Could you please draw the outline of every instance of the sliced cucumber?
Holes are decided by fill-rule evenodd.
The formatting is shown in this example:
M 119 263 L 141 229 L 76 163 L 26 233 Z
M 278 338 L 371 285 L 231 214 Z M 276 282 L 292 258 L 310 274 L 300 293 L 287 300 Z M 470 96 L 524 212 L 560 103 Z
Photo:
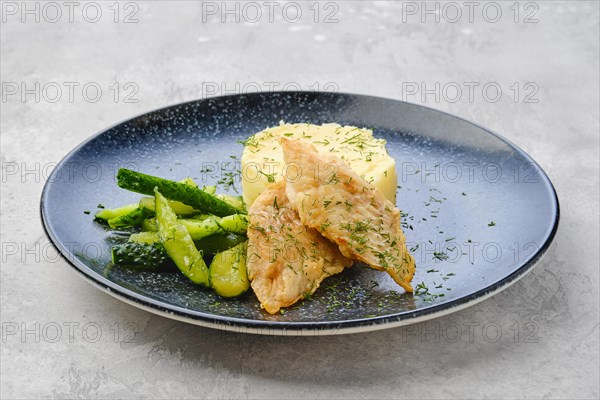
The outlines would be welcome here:
M 211 285 L 217 294 L 223 297 L 236 297 L 245 293 L 250 286 L 249 280 L 247 276 L 246 265 L 247 241 L 232 248 L 216 254 L 209 268 Z

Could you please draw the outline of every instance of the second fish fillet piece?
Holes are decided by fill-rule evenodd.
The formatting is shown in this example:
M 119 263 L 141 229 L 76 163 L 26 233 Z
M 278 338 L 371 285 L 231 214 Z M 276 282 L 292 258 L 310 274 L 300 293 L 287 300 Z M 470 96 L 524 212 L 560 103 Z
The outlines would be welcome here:
M 341 271 L 352 264 L 351 260 L 343 256 L 337 246 L 321 235 L 317 230 L 304 226 L 301 222 L 297 212 L 291 207 L 286 196 L 285 180 L 269 186 L 255 201 L 248 211 L 249 222 L 248 237 L 247 269 L 252 288 L 264 309 L 271 314 L 278 312 L 281 308 L 289 306 L 313 293 L 324 279 Z
M 330 153 L 319 153 L 313 145 L 305 141 L 283 138 L 282 143 L 283 155 L 289 171 L 287 179 L 286 192 L 291 205 L 296 209 L 303 224 L 316 229 L 327 238 L 336 243 L 344 256 L 364 262 L 373 268 L 387 272 L 394 280 L 408 292 L 413 292 L 411 281 L 415 272 L 415 261 L 406 246 L 405 237 L 401 229 L 400 212 L 380 191 L 353 171 L 342 159 Z

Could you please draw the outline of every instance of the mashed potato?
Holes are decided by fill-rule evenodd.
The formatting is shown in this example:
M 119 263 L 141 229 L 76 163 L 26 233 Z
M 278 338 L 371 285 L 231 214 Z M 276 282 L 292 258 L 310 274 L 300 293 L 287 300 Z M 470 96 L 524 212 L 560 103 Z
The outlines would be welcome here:
M 246 204 L 249 208 L 259 194 L 265 190 L 270 183 L 282 180 L 284 176 L 288 179 L 293 179 L 298 173 L 323 174 L 334 177 L 334 169 L 323 171 L 299 171 L 294 165 L 286 166 L 283 159 L 283 154 L 280 143 L 281 137 L 286 137 L 306 140 L 312 143 L 319 152 L 331 152 L 342 158 L 357 173 L 382 191 L 386 198 L 395 204 L 397 178 L 394 159 L 389 156 L 385 148 L 386 140 L 374 138 L 371 130 L 348 126 L 343 126 L 334 123 L 317 125 L 303 123 L 297 124 L 289 124 L 282 123 L 278 126 L 266 129 L 254 135 L 247 139 L 241 160 L 243 197 Z

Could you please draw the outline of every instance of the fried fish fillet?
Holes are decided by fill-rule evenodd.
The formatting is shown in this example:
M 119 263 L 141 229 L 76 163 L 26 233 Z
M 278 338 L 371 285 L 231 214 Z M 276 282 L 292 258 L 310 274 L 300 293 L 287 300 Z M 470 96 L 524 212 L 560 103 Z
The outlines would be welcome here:
M 298 214 L 290 205 L 286 196 L 285 181 L 272 185 L 257 198 L 249 210 L 249 216 L 247 270 L 251 285 L 263 308 L 271 314 L 278 312 L 283 307 L 287 307 L 314 292 L 325 278 L 341 271 L 352 264 L 351 260 L 343 256 L 337 246 L 325 238 L 314 229 L 304 226 L 299 219 Z
M 379 190 L 359 176 L 340 158 L 330 153 L 319 153 L 312 144 L 304 141 L 282 138 L 282 147 L 285 161 L 290 171 L 294 168 L 298 174 L 290 173 L 287 179 L 286 192 L 292 207 L 297 210 L 301 221 L 306 226 L 317 229 L 327 238 L 336 243 L 344 256 L 364 262 L 373 268 L 387 272 L 394 280 L 408 292 L 413 292 L 411 281 L 415 271 L 415 261 L 407 249 L 404 235 L 401 229 L 400 212 Z

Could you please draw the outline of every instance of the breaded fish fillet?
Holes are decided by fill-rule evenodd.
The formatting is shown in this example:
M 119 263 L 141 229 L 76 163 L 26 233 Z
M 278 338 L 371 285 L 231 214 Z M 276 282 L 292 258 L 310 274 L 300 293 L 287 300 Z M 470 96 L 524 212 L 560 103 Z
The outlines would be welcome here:
M 339 273 L 346 267 L 351 265 L 352 261 L 342 255 L 337 246 L 325 238 L 314 229 L 304 226 L 299 219 L 298 214 L 290 205 L 287 199 L 284 181 L 272 185 L 257 198 L 249 210 L 248 248 L 247 269 L 252 288 L 265 310 L 272 314 L 277 312 L 283 307 L 287 307 L 315 291 L 323 280 L 329 276 Z
M 286 192 L 293 209 L 297 209 L 301 222 L 305 225 L 316 229 L 329 239 L 337 244 L 344 256 L 365 262 L 373 268 L 388 272 L 393 279 L 408 292 L 413 292 L 411 281 L 415 271 L 415 263 L 405 244 L 405 238 L 401 229 L 400 212 L 381 192 L 354 172 L 342 159 L 330 153 L 319 153 L 312 144 L 304 141 L 282 138 L 282 147 L 285 161 L 290 171 L 295 170 L 297 174 L 288 173 Z

